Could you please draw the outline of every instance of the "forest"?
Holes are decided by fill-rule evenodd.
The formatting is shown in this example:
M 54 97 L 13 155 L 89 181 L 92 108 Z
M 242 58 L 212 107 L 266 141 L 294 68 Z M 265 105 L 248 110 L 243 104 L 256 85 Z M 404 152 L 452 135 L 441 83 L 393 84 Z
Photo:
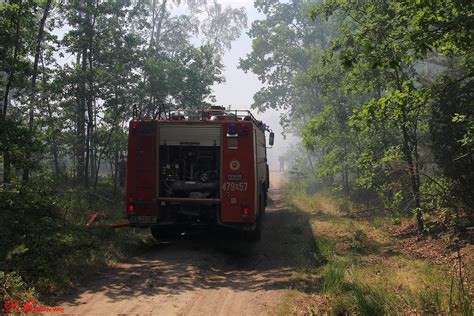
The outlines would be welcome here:
M 281 110 L 281 123 L 287 132 L 302 136 L 302 144 L 289 151 L 286 156 L 293 168 L 290 172 L 297 183 L 303 180 L 305 185 L 296 187 L 296 201 L 307 198 L 299 193 L 303 189 L 309 193 L 329 189 L 343 197 L 342 208 L 365 212 L 371 219 L 381 216 L 393 219 L 392 228 L 406 219 L 413 219 L 414 223 L 409 230 L 421 239 L 431 236 L 444 236 L 455 250 L 471 242 L 474 219 L 474 185 L 473 130 L 474 124 L 473 43 L 473 2 L 463 0 L 435 1 L 423 0 L 375 1 L 327 0 L 323 1 L 256 1 L 255 6 L 267 17 L 253 23 L 248 34 L 253 40 L 252 52 L 240 61 L 240 69 L 257 74 L 263 86 L 254 96 L 253 107 L 260 110 Z M 459 269 L 458 275 L 463 283 L 463 272 Z M 373 310 L 365 314 L 381 314 Z M 384 299 L 377 295 L 374 301 Z M 472 309 L 462 311 L 468 315 Z
M 127 126 L 133 115 L 156 120 L 165 110 L 200 109 L 216 103 L 211 86 L 225 82 L 223 56 L 245 31 L 252 41 L 252 51 L 240 59 L 239 67 L 242 71 L 255 74 L 262 84 L 250 107 L 258 111 L 278 111 L 285 131 L 301 138 L 301 143 L 286 154 L 293 175 L 304 175 L 305 191 L 333 190 L 347 205 L 398 221 L 413 218 L 412 230 L 420 239 L 437 233 L 447 237 L 454 250 L 472 242 L 474 219 L 474 39 L 474 4 L 468 0 L 390 0 L 384 1 L 356 0 L 255 0 L 254 6 L 263 17 L 247 27 L 247 12 L 217 1 L 197 0 L 8 0 L 0 2 L 0 176 L 0 295 L 3 299 L 41 297 L 70 286 L 89 269 L 98 269 L 136 247 L 134 236 L 101 228 L 86 229 L 85 224 L 93 210 L 103 210 L 111 220 L 120 218 L 124 192 L 119 180 L 119 159 L 127 150 Z M 468 291 L 464 288 L 466 273 L 459 267 L 460 295 L 464 313 L 473 312 Z
M 256 3 L 268 19 L 253 23 L 250 33 L 253 39 L 253 52 L 240 62 L 241 69 L 256 73 L 265 85 L 254 97 L 254 107 L 260 109 L 283 109 L 282 123 L 290 131 L 301 135 L 303 144 L 309 154 L 315 177 L 319 177 L 329 184 L 340 185 L 345 194 L 360 193 L 367 202 L 374 200 L 382 203 L 385 209 L 394 212 L 405 210 L 415 213 L 419 232 L 425 229 L 425 217 L 431 209 L 447 208 L 467 211 L 474 205 L 473 151 L 472 29 L 472 5 L 467 1 L 449 1 L 441 3 L 430 1 L 390 1 L 378 3 L 367 1 L 325 1 L 319 4 L 295 1 L 288 4 L 264 1 Z

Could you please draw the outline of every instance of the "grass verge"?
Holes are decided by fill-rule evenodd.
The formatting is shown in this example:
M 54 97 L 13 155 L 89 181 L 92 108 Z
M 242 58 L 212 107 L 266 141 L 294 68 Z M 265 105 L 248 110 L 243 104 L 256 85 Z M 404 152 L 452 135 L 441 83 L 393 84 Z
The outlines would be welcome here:
M 317 252 L 310 268 L 306 269 L 310 274 L 295 276 L 295 283 L 301 283 L 301 279 L 312 280 L 313 284 L 307 284 L 305 288 L 300 288 L 291 297 L 296 297 L 287 309 L 295 312 L 316 310 L 320 313 L 375 315 L 412 313 L 419 314 L 454 314 L 473 315 L 472 298 L 469 293 L 469 286 L 461 286 L 451 266 L 435 264 L 429 259 L 414 256 L 404 251 L 404 246 L 392 232 L 391 228 L 396 224 L 392 218 L 380 216 L 359 217 L 348 206 L 327 193 L 306 194 L 300 190 L 295 190 L 288 194 L 291 208 L 295 211 L 307 213 L 315 240 Z M 472 280 L 472 269 L 466 269 L 467 279 Z M 314 299 L 314 295 L 325 298 L 324 303 Z M 465 263 L 468 267 L 473 265 L 473 261 Z M 307 297 L 306 304 L 301 297 Z M 341 210 L 340 205 L 345 205 Z

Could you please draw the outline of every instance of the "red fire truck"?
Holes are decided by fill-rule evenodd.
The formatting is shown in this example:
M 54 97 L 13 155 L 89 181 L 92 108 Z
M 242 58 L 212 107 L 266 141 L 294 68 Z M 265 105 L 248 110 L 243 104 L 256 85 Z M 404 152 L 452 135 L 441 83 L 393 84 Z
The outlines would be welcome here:
M 188 115 L 180 111 L 168 114 L 165 119 L 153 120 L 133 119 L 129 126 L 127 173 L 126 178 L 126 211 L 130 227 L 149 227 L 154 237 L 158 239 L 169 238 L 194 227 L 224 226 L 243 231 L 252 240 L 260 239 L 269 185 L 269 174 L 267 160 L 265 131 L 269 132 L 269 146 L 273 145 L 274 133 L 247 110 L 226 110 L 222 107 L 214 106 L 200 114 Z

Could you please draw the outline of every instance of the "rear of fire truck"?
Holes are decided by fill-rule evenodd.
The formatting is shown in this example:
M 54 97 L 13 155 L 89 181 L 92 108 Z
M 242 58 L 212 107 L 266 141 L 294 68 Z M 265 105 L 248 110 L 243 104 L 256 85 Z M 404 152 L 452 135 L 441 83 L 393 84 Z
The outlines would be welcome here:
M 222 108 L 214 107 L 196 119 L 191 119 L 183 114 L 171 115 L 164 120 L 131 120 L 129 132 L 126 192 L 126 209 L 130 226 L 137 227 L 150 227 L 153 235 L 157 239 L 168 238 L 197 227 L 206 228 L 220 226 L 246 232 L 251 239 L 260 239 L 269 183 L 268 167 L 266 153 L 265 125 L 257 120 L 247 111 L 226 111 Z M 271 132 L 271 143 L 274 136 Z

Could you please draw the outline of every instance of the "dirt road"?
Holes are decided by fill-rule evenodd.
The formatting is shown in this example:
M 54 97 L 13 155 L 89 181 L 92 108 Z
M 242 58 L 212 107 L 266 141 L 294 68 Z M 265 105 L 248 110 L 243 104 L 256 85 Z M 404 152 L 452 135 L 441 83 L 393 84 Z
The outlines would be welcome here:
M 106 314 L 201 315 L 243 315 L 272 314 L 281 302 L 291 284 L 291 277 L 300 264 L 306 250 L 296 245 L 308 244 L 300 240 L 306 237 L 307 221 L 299 215 L 286 209 L 286 205 L 280 190 L 280 173 L 272 172 L 270 195 L 271 200 L 267 209 L 267 213 L 262 241 L 251 246 L 247 243 L 231 241 L 222 236 L 212 236 L 201 234 L 163 246 L 152 247 L 146 254 L 134 258 L 107 271 L 72 294 L 58 302 L 57 306 L 65 307 L 65 313 L 78 314 L 101 313 Z

